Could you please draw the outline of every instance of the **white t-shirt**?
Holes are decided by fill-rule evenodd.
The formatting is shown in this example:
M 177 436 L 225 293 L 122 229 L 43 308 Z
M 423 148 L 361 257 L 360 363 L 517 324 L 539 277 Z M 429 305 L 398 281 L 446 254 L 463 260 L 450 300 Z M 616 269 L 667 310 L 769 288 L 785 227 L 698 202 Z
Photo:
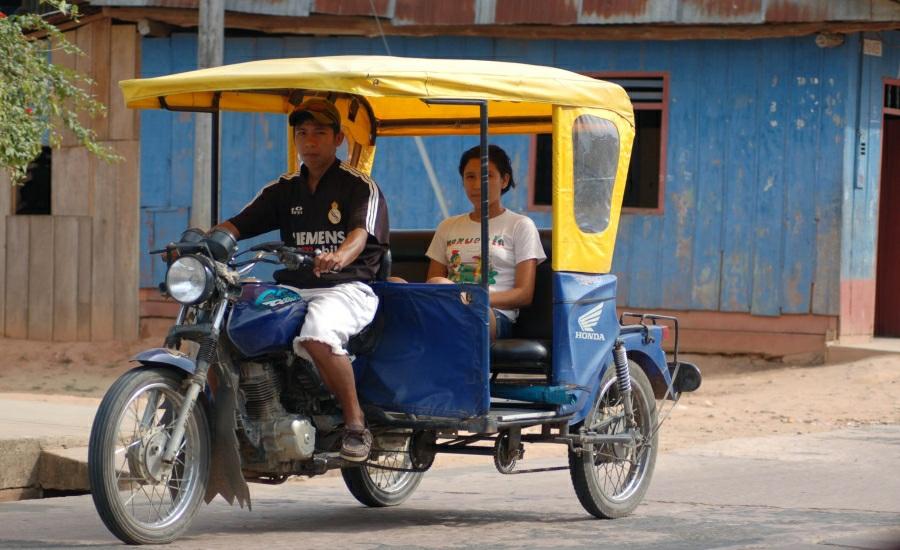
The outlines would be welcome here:
M 507 210 L 489 221 L 491 271 L 489 277 L 490 292 L 508 290 L 514 287 L 516 265 L 524 260 L 537 259 L 539 263 L 546 259 L 536 226 L 529 217 Z M 469 213 L 444 219 L 439 225 L 426 254 L 430 258 L 446 266 L 449 279 L 457 283 L 468 283 L 479 284 L 481 280 L 481 262 L 480 223 L 470 220 Z M 518 315 L 518 310 L 501 310 L 514 322 Z

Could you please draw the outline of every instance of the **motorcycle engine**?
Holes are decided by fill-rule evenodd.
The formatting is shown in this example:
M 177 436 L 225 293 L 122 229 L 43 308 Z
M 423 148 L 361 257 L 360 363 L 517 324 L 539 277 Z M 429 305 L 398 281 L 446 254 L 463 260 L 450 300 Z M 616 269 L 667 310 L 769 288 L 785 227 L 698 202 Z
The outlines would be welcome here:
M 258 464 L 263 463 L 272 469 L 277 469 L 278 465 L 287 462 L 310 459 L 315 451 L 316 431 L 309 418 L 302 415 L 288 413 L 283 407 L 280 397 L 282 389 L 281 380 L 273 365 L 268 363 L 245 362 L 241 364 L 241 378 L 239 386 L 243 398 L 246 415 L 243 423 L 245 434 L 258 452 L 249 462 Z

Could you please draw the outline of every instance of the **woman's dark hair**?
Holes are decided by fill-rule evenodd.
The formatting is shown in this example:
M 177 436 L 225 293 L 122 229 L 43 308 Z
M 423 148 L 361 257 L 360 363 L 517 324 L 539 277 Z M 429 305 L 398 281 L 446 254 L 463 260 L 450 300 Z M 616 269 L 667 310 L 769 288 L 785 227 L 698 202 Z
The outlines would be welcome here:
M 488 152 L 489 162 L 494 164 L 501 176 L 508 175 L 509 179 L 508 185 L 502 189 L 501 194 L 505 193 L 509 190 L 515 187 L 511 164 L 508 154 L 499 146 L 492 144 L 488 146 Z M 480 159 L 481 151 L 480 146 L 475 146 L 465 151 L 460 158 L 459 169 L 460 176 L 463 176 L 465 168 L 469 161 L 473 159 Z

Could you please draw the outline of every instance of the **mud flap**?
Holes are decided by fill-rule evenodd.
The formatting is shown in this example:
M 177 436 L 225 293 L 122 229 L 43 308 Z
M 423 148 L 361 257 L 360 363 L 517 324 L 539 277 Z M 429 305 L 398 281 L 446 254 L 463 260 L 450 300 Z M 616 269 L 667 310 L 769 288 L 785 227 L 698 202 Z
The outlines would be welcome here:
M 245 501 L 249 510 L 252 506 L 249 489 L 242 473 L 239 446 L 236 434 L 235 417 L 238 383 L 238 377 L 231 362 L 220 362 L 214 366 L 218 382 L 214 398 L 214 403 L 210 410 L 212 421 L 212 442 L 209 478 L 205 500 L 208 505 L 218 495 L 222 496 L 232 506 L 236 500 L 243 509 Z

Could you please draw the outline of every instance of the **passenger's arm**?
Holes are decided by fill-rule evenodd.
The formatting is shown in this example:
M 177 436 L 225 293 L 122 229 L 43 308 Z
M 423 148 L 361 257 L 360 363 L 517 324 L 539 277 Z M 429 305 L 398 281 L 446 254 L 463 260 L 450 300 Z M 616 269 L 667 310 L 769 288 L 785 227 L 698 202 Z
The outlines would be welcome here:
M 447 270 L 447 266 L 431 258 L 430 262 L 425 280 L 427 281 L 435 277 L 447 277 L 448 272 Z
M 514 288 L 508 290 L 491 292 L 490 297 L 490 306 L 503 309 L 512 309 L 527 306 L 532 303 L 534 291 L 535 283 L 537 259 L 529 259 L 521 262 L 516 265 Z
M 313 272 L 317 277 L 322 273 L 332 271 L 339 271 L 354 261 L 364 249 L 369 235 L 366 229 L 362 228 L 356 228 L 351 231 L 336 251 L 324 253 L 315 258 Z

